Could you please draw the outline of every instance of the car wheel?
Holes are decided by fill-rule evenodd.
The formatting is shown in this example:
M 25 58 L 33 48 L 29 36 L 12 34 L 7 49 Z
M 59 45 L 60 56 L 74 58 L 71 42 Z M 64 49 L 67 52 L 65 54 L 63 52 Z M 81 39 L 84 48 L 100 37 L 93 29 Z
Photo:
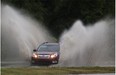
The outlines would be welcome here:
M 57 60 L 51 62 L 54 64 L 58 64 L 59 61 Z
M 31 65 L 35 65 L 35 61 L 33 60 L 31 60 Z
M 58 59 L 56 64 L 58 64 L 59 63 Z

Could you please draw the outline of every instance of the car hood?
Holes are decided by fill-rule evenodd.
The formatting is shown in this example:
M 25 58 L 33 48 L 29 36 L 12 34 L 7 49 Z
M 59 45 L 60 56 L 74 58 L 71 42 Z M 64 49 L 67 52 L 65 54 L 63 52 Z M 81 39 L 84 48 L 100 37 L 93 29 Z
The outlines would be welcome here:
M 38 55 L 50 55 L 55 53 L 57 52 L 37 52 Z

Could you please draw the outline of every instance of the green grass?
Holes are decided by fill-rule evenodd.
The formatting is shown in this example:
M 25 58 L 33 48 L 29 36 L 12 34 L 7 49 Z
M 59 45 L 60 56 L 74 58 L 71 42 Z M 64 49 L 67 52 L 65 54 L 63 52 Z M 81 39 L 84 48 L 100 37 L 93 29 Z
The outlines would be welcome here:
M 39 68 L 1 68 L 1 74 L 4 75 L 54 75 L 69 74 L 80 74 L 85 73 L 83 74 L 97 73 L 115 73 L 115 67 L 43 67 Z

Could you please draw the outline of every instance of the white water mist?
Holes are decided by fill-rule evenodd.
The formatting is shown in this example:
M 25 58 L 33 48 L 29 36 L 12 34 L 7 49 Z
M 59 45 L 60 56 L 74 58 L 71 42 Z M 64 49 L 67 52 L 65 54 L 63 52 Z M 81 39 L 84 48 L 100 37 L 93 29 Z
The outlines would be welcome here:
M 69 30 L 65 30 L 63 34 L 61 35 L 60 39 L 61 53 L 59 66 L 111 66 L 109 65 L 114 66 L 115 58 L 115 48 L 114 50 L 115 45 L 114 43 L 115 37 L 114 32 L 115 34 L 114 25 L 114 20 L 103 20 L 101 21 L 94 24 L 95 25 L 90 25 L 85 27 L 81 21 L 76 21 L 74 24 Z M 1 36 L 2 38 L 2 62 L 8 62 L 24 61 L 29 60 L 33 49 L 37 47 L 40 44 L 46 41 L 51 42 L 53 41 L 52 37 L 46 29 L 45 27 L 44 27 L 40 24 L 30 17 L 24 15 L 20 12 L 13 8 L 7 5 L 8 6 L 2 6 L 2 10 L 1 14 L 2 20 L 1 18 L 2 30 Z
M 62 34 L 60 39 L 61 53 L 61 59 L 60 57 L 61 63 L 58 65 L 63 66 L 114 66 L 115 58 L 115 28 L 114 30 L 115 26 L 114 20 L 110 20 L 106 19 L 108 20 L 102 20 L 98 22 L 93 25 L 85 26 L 83 24 L 80 20 L 76 21 L 73 25 L 69 30 L 65 30 L 63 34 Z
M 2 10 L 1 15 L 2 13 L 2 22 L 1 20 L 2 24 L 2 62 L 13 62 L 17 61 L 17 62 L 29 60 L 32 53 L 32 50 L 38 46 L 40 44 L 47 41 L 49 42 L 53 42 L 53 38 L 46 29 L 46 28 L 42 26 L 42 25 L 37 22 L 32 18 L 24 15 L 20 12 L 13 8 L 7 5 L 3 6 L 2 5 Z

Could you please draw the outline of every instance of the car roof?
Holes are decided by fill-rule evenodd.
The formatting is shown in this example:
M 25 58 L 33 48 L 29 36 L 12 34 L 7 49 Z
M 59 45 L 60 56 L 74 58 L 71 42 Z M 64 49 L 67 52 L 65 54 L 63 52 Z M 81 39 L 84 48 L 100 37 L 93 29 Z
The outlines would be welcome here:
M 40 45 L 59 45 L 59 43 L 52 43 L 46 42 L 42 44 Z
M 48 45 L 46 46 L 53 45 L 58 46 L 58 51 L 60 48 L 60 47 L 59 43 L 50 43 L 52 42 L 47 43 L 49 42 L 45 42 L 43 43 L 40 45 L 39 45 L 37 49 L 41 46 L 44 46 Z

